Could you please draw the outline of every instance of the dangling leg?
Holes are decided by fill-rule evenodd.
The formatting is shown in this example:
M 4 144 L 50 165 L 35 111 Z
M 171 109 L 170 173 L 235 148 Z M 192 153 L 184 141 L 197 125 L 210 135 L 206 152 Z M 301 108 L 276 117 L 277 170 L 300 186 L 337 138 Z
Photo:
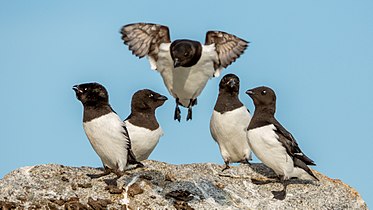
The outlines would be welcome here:
M 188 112 L 187 119 L 185 120 L 189 121 L 187 120 L 192 120 L 192 107 L 197 104 L 197 99 L 190 99 L 190 102 L 188 106 Z
M 192 107 L 189 107 L 188 110 L 188 114 L 186 119 L 187 121 L 192 119 Z
M 179 106 L 179 98 L 176 98 L 176 104 L 174 116 L 174 120 L 178 120 L 180 123 L 181 117 L 180 113 L 181 113 Z

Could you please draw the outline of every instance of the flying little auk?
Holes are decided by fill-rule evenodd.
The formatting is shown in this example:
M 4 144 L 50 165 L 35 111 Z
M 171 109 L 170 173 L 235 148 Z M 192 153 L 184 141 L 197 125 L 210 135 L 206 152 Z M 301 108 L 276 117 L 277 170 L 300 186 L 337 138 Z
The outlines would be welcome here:
M 252 118 L 247 130 L 247 135 L 250 147 L 254 153 L 265 165 L 269 167 L 277 174 L 284 185 L 284 190 L 277 194 L 275 194 L 275 198 L 284 199 L 286 195 L 287 180 L 291 178 L 318 180 L 311 170 L 307 165 L 315 165 L 314 161 L 305 155 L 301 150 L 292 134 L 285 129 L 274 117 L 276 109 L 276 97 L 275 93 L 271 88 L 262 86 L 246 91 L 246 92 L 252 99 L 255 106 L 255 110 Z
M 123 26 L 121 30 L 122 38 L 124 42 L 128 46 L 132 53 L 140 58 L 147 56 L 150 63 L 151 69 L 158 71 L 161 75 L 165 85 L 169 92 L 176 100 L 174 119 L 180 121 L 181 120 L 179 105 L 188 108 L 187 120 L 192 119 L 192 107 L 197 104 L 197 98 L 201 93 L 210 77 L 218 77 L 221 71 L 237 59 L 244 51 L 247 47 L 249 42 L 230 34 L 220 31 L 208 31 L 206 34 L 205 44 L 195 41 L 186 39 L 182 39 L 171 41 L 168 27 L 163 25 L 148 23 L 135 23 Z
M 115 112 L 114 112 L 109 103 L 109 98 L 107 90 L 100 84 L 96 83 L 87 83 L 73 86 L 73 90 L 75 91 L 77 99 L 82 103 L 84 108 L 83 117 L 83 128 L 93 148 L 100 158 L 106 171 L 103 174 L 95 175 L 95 178 L 106 175 L 112 172 L 120 176 L 121 176 L 130 164 L 137 164 L 142 165 L 141 163 L 137 162 L 131 150 L 131 144 L 125 124 Z
M 248 163 L 251 158 L 251 152 L 246 135 L 247 128 L 251 119 L 251 116 L 248 110 L 243 104 L 238 97 L 239 93 L 240 83 L 239 78 L 233 74 L 226 74 L 221 80 L 219 86 L 219 94 L 210 121 L 210 131 L 213 138 L 219 145 L 220 152 L 225 163 L 225 167 L 223 171 L 229 168 L 229 164 L 237 162 Z
M 158 107 L 162 106 L 167 99 L 167 97 L 148 89 L 138 90 L 132 97 L 131 106 L 131 113 L 124 122 L 128 131 L 131 142 L 131 147 L 137 161 L 142 161 L 147 159 L 158 143 L 160 138 L 163 134 L 163 131 L 158 122 L 155 115 L 155 111 Z

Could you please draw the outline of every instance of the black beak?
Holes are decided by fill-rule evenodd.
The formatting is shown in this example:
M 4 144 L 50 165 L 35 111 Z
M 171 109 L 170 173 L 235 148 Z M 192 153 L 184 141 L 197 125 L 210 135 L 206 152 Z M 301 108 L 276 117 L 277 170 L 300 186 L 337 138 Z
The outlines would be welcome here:
M 179 67 L 180 66 L 180 62 L 178 58 L 175 58 L 174 61 L 174 68 Z
M 250 96 L 252 96 L 256 94 L 251 90 L 247 90 L 245 93 Z
M 77 93 L 80 92 L 78 93 L 82 92 L 78 87 L 78 85 L 74 85 L 72 89 Z
M 168 100 L 169 99 L 165 96 L 162 95 L 158 97 L 157 100 L 164 101 Z

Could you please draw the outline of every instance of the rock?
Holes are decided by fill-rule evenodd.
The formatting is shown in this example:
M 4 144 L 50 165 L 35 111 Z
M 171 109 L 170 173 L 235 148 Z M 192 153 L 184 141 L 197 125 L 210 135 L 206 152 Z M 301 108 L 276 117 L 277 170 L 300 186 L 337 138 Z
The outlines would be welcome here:
M 329 178 L 315 171 L 314 172 L 320 180 L 319 182 L 296 180 L 290 180 L 290 184 L 287 189 L 287 194 L 284 200 L 278 200 L 274 198 L 274 192 L 283 190 L 281 184 L 267 177 L 274 177 L 274 172 L 262 164 L 257 164 L 233 166 L 228 170 L 221 172 L 223 166 L 209 163 L 174 165 L 161 162 L 148 160 L 144 161 L 145 167 L 129 171 L 123 176 L 117 179 L 116 175 L 112 174 L 96 179 L 91 179 L 87 174 L 101 174 L 103 169 L 86 167 L 70 167 L 53 164 L 42 165 L 20 168 L 6 175 L 0 182 L 0 209 L 121 209 L 311 209 L 369 209 L 356 190 L 339 180 Z

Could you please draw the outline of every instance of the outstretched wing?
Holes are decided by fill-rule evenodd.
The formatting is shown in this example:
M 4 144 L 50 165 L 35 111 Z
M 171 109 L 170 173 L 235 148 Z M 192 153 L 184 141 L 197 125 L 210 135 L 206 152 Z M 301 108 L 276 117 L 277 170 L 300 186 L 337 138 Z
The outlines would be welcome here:
M 141 58 L 147 55 L 148 56 L 155 61 L 158 59 L 157 55 L 159 51 L 159 47 L 161 43 L 171 43 L 170 39 L 169 30 L 167 26 L 157 24 L 147 23 L 133 23 L 135 24 L 130 24 L 123 26 L 121 30 L 122 38 L 125 44 L 129 46 L 129 50 L 134 54 L 140 58 Z
M 249 42 L 246 41 L 234 35 L 230 34 L 220 31 L 207 31 L 206 36 L 205 45 L 215 44 L 216 49 L 218 56 L 218 63 L 215 63 L 214 66 L 215 70 L 220 71 L 228 66 L 243 54 L 244 50 L 248 47 Z

